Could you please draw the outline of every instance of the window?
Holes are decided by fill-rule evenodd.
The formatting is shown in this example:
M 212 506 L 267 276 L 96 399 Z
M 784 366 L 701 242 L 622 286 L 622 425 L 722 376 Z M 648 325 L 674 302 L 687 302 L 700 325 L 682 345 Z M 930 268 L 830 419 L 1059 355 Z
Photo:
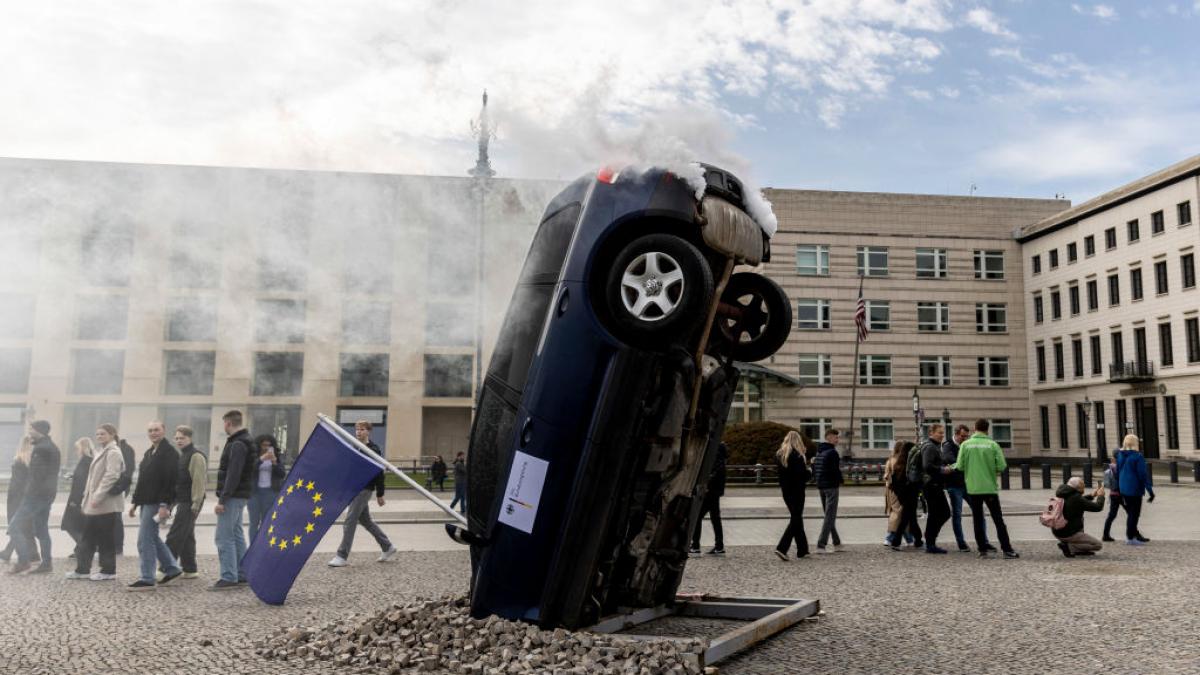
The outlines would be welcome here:
M 1118 305 L 1120 301 L 1119 286 L 1119 279 L 1118 275 L 1114 274 L 1108 276 L 1108 283 L 1109 305 L 1114 306 Z
M 936 386 L 950 386 L 950 358 L 946 356 L 919 356 L 919 376 L 921 385 Z
M 1103 429 L 1105 422 L 1105 409 L 1103 401 L 1094 401 L 1095 416 L 1094 423 L 1097 430 L 1096 437 L 1097 456 L 1102 457 L 1106 456 L 1107 446 L 1107 440 Z
M 739 381 L 738 389 L 734 394 L 729 415 L 730 421 L 762 421 L 762 387 L 757 383 L 744 378 Z
M 391 341 L 391 304 L 385 301 L 371 301 L 359 299 L 349 299 L 343 307 L 342 318 L 342 340 L 344 344 L 359 345 L 388 345 Z M 452 303 L 429 300 L 426 305 L 426 344 L 441 346 L 466 346 L 472 344 L 474 325 L 469 312 Z M 443 338 L 435 342 L 431 337 Z
M 212 395 L 215 370 L 215 351 L 189 351 L 167 350 L 164 353 L 164 377 L 163 392 L 167 395 Z
M 1100 335 L 1097 334 L 1089 336 L 1089 343 L 1091 354 L 1091 362 L 1092 366 L 1091 371 L 1093 375 L 1102 375 L 1103 371 L 1102 364 L 1101 339 Z
M 829 245 L 803 244 L 796 247 L 796 270 L 798 275 L 807 276 L 829 276 Z
M 1088 427 L 1087 418 L 1088 412 L 1085 405 L 1081 403 L 1076 403 L 1075 409 L 1077 424 L 1077 435 L 1080 448 L 1088 449 L 1090 435 Z
M 82 340 L 124 340 L 127 336 L 128 312 L 128 297 L 121 295 L 80 295 L 77 299 L 78 312 L 75 338 Z
M 1051 291 L 1050 298 L 1051 296 L 1051 310 L 1052 320 L 1059 320 L 1062 314 L 1061 295 L 1059 290 L 1056 289 Z
M 917 248 L 916 253 L 916 277 L 921 278 L 946 278 L 948 273 L 948 258 L 946 249 Z
M 1086 282 L 1087 298 L 1089 312 L 1098 310 L 1099 305 L 1098 296 L 1098 285 L 1097 280 L 1091 279 Z
M 1056 269 L 1059 265 L 1059 258 L 1058 251 L 1055 247 L 1055 249 L 1051 249 L 1048 253 L 1048 261 L 1050 269 Z
M 1156 295 L 1162 295 L 1167 294 L 1169 290 L 1168 284 L 1167 265 L 1167 261 L 1159 261 L 1154 263 L 1156 290 Z
M 299 437 L 302 432 L 300 423 L 301 405 L 249 405 L 246 409 L 246 415 L 249 422 L 248 427 L 256 433 L 271 433 L 279 442 L 279 447 L 290 457 L 296 457 L 299 451 Z M 210 460 L 211 467 L 215 460 Z
M 0 293 L 0 317 L 4 317 L 0 322 L 0 339 L 27 339 L 33 337 L 35 301 L 33 295 L 12 293 Z
M 1166 426 L 1166 440 L 1168 449 L 1179 449 L 1179 436 L 1177 406 L 1175 396 L 1163 396 L 1164 408 L 1164 414 Z
M 1134 337 L 1135 359 L 1138 364 L 1145 364 L 1148 359 L 1147 349 L 1146 328 L 1143 326 L 1136 326 L 1133 331 Z
M 1196 286 L 1194 258 L 1194 253 L 1189 253 L 1181 256 L 1180 260 L 1182 284 L 1183 288 L 1192 288 Z
M 1165 229 L 1164 212 L 1160 210 L 1151 214 L 1152 235 L 1161 234 Z
M 976 303 L 976 330 L 980 333 L 1002 333 L 1007 332 L 1007 317 L 1006 304 Z
M 1111 250 L 1116 248 L 1117 244 L 1116 227 L 1105 229 L 1105 238 L 1106 250 Z
M 1143 288 L 1141 267 L 1130 269 L 1130 288 L 1131 298 L 1134 302 L 1143 299 Z M 1111 290 L 1111 276 L 1110 278 L 1110 292 Z
M 1069 436 L 1067 410 L 1066 404 L 1057 404 L 1057 410 L 1059 433 L 1059 439 L 1060 449 L 1065 450 L 1069 449 Z
M 1041 427 L 1041 440 L 1043 449 L 1049 449 L 1051 444 L 1050 435 L 1050 424 L 1048 407 L 1043 405 L 1039 407 Z
M 1039 344 L 1035 347 L 1036 356 L 1037 382 L 1046 382 L 1046 362 L 1045 345 Z
M 1138 241 L 1140 237 L 1139 228 L 1139 223 L 1137 219 L 1127 221 L 1128 242 L 1132 243 Z
M 344 397 L 363 396 L 386 397 L 388 393 L 389 369 L 389 354 L 376 354 L 342 353 L 340 357 L 340 380 L 339 395 Z
M 1004 252 L 997 250 L 975 250 L 974 255 L 975 279 L 1001 280 L 1005 278 L 1004 267 Z
M 1192 419 L 1193 433 L 1194 437 L 1193 441 L 1195 449 L 1200 449 L 1200 394 L 1191 394 Z
M 824 439 L 824 435 L 826 430 L 832 427 L 832 418 L 802 418 L 798 425 L 799 431 L 806 437 L 815 442 L 819 442 Z
M 1084 366 L 1083 343 L 1081 338 L 1072 338 L 1072 345 L 1073 369 L 1073 374 L 1075 378 L 1082 378 L 1084 375 Z
M 892 380 L 891 367 L 891 357 L 880 355 L 862 355 L 859 360 L 858 368 L 859 374 L 859 384 L 866 385 L 890 385 Z
M 446 355 L 426 354 L 424 364 L 425 381 L 424 386 L 424 395 L 428 397 L 469 397 L 472 391 L 471 378 L 473 357 L 468 355 Z
M 945 332 L 949 330 L 948 315 L 948 303 L 942 302 L 917 302 L 918 331 Z
M 31 366 L 31 358 L 32 350 L 28 348 L 2 348 L 0 352 L 0 394 L 25 394 L 28 390 Z
M 890 302 L 886 301 L 870 300 L 865 301 L 869 325 L 869 327 L 872 331 L 879 330 L 890 330 Z
M 61 431 L 52 428 L 52 436 L 57 436 L 61 433 L 63 439 L 77 439 L 81 437 L 93 437 L 96 429 L 100 424 L 109 423 L 117 423 L 120 417 L 120 406 L 115 404 L 68 404 L 64 405 L 64 427 Z M 69 462 L 73 455 L 69 450 L 63 449 L 63 464 L 69 466 Z M 210 415 L 206 422 L 210 425 L 212 419 Z M 202 452 L 208 450 L 197 445 Z
M 104 272 L 100 274 L 92 274 L 84 275 L 86 283 L 96 286 L 113 286 L 124 287 L 129 285 L 134 243 L 133 226 L 128 223 L 111 222 L 109 215 L 102 212 L 97 221 L 88 225 L 81 238 L 81 259 L 85 265 L 102 265 Z
M 1035 323 L 1039 324 L 1043 322 L 1044 318 L 1043 300 L 1041 295 L 1035 295 L 1033 299 L 1034 305 Z
M 861 424 L 861 448 L 866 449 L 876 449 L 887 450 L 892 446 L 894 438 L 894 427 L 892 418 L 864 418 Z
M 1070 314 L 1073 316 L 1079 315 L 1081 310 L 1079 288 L 1077 284 L 1073 283 L 1068 286 L 1068 293 Z
M 74 366 L 72 371 L 71 394 L 120 394 L 123 387 L 123 377 L 125 354 L 124 350 L 109 350 L 75 349 L 73 353 Z
M 1068 264 L 1076 262 L 1078 257 L 1078 248 L 1076 242 L 1071 242 L 1067 244 L 1067 258 Z
M 1032 274 L 1036 275 L 1041 273 L 1041 262 L 1040 255 L 1033 255 L 1031 259 L 1032 267 Z
M 1160 362 L 1162 366 L 1169 366 L 1173 365 L 1173 354 L 1172 327 L 1170 321 L 1158 324 L 1160 354 Z
M 163 422 L 168 434 L 173 437 L 173 430 L 180 425 L 185 425 L 193 428 L 192 442 L 201 453 L 208 455 L 210 450 L 210 434 L 214 418 L 212 405 L 160 405 L 158 414 L 158 418 Z
M 802 329 L 827 329 L 831 328 L 830 315 L 830 304 L 829 300 L 811 299 L 802 299 L 797 301 L 797 328 Z
M 1007 357 L 977 357 L 978 383 L 981 386 L 1004 387 L 1009 386 L 1009 361 Z
M 1013 448 L 1012 425 L 1011 420 L 1005 419 L 991 419 L 989 428 L 992 439 L 999 445 L 1001 449 L 1008 450 Z
M 1054 356 L 1055 376 L 1055 380 L 1061 381 L 1061 380 L 1065 379 L 1064 356 L 1064 346 L 1062 342 L 1055 342 L 1053 345 Z
M 884 247 L 876 247 L 858 246 L 856 253 L 858 275 L 863 276 L 888 276 L 888 249 Z
M 1178 225 L 1181 226 L 1189 225 L 1191 222 L 1191 214 L 1190 201 L 1186 201 L 1181 203 L 1177 204 L 1177 213 Z
M 1084 244 L 1085 256 L 1089 257 L 1095 254 L 1095 240 L 1094 235 L 1089 235 L 1084 238 Z
M 825 354 L 799 354 L 799 378 L 803 384 L 812 385 L 832 385 L 832 364 L 831 355 Z
M 1123 347 L 1123 335 L 1120 329 L 1116 329 L 1110 334 L 1111 354 L 1113 364 L 1121 364 L 1124 362 Z
M 1123 399 L 1116 400 L 1116 412 L 1118 432 L 1117 435 L 1118 440 L 1122 439 L 1124 435 L 1132 431 L 1127 415 L 1127 402 Z
M 1185 320 L 1185 335 L 1187 350 L 1187 358 L 1189 363 L 1193 363 L 1200 362 L 1200 319 L 1193 317 Z
M 302 300 L 280 299 L 261 299 L 256 302 L 255 341 L 263 343 L 303 343 L 305 338 L 305 322 L 306 302 Z
M 217 339 L 217 314 L 215 298 L 183 296 L 169 298 L 167 305 L 165 340 L 172 342 L 211 342 Z
M 259 352 L 254 354 L 254 371 L 251 392 L 252 396 L 301 396 L 303 375 L 304 357 L 303 352 Z

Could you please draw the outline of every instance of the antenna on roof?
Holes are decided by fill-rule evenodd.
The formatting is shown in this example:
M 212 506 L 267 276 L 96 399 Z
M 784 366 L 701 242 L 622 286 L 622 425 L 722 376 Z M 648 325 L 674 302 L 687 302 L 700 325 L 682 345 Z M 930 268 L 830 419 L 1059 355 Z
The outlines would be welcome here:
M 969 191 L 969 196 L 973 196 L 977 190 L 977 186 L 975 182 L 972 181 L 970 184 Z

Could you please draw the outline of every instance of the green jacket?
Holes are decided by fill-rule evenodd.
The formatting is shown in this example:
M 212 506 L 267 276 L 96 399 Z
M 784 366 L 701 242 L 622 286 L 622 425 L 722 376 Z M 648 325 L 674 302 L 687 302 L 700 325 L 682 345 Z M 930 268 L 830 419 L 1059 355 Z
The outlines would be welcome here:
M 967 493 L 972 495 L 997 494 L 999 489 L 997 475 L 1006 468 L 1007 464 L 1000 447 L 986 433 L 976 432 L 961 444 L 957 460 L 953 468 L 963 473 L 965 480 Z

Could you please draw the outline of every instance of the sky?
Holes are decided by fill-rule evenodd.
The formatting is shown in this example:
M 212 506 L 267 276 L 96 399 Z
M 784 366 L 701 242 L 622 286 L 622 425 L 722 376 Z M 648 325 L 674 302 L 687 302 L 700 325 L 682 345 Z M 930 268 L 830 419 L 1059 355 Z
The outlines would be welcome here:
M 653 163 L 695 159 L 728 165 L 754 184 L 776 187 L 1050 198 L 1060 193 L 1076 203 L 1200 152 L 1199 0 L 1167 2 L 1061 2 L 1053 0 L 845 0 L 604 3 L 542 0 L 502 3 L 467 0 L 345 0 L 209 0 L 191 3 L 0 0 L 0 93 L 0 156 L 449 175 L 464 175 L 476 157 L 471 125 L 486 87 L 496 129 L 491 158 L 501 176 L 568 179 L 607 163 Z

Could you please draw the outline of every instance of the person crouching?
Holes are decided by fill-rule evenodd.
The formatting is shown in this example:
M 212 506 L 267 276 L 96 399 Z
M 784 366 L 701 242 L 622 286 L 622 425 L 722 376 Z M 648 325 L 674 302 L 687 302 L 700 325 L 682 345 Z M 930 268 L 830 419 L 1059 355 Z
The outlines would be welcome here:
M 1088 511 L 1099 512 L 1103 510 L 1105 498 L 1103 485 L 1098 485 L 1090 495 L 1085 494 L 1084 480 L 1079 477 L 1072 477 L 1056 491 L 1056 496 L 1064 500 L 1063 517 L 1067 522 L 1064 528 L 1051 530 L 1059 541 L 1058 545 L 1064 556 L 1070 558 L 1079 555 L 1089 556 L 1102 549 L 1103 545 L 1100 540 L 1084 532 L 1084 513 Z

